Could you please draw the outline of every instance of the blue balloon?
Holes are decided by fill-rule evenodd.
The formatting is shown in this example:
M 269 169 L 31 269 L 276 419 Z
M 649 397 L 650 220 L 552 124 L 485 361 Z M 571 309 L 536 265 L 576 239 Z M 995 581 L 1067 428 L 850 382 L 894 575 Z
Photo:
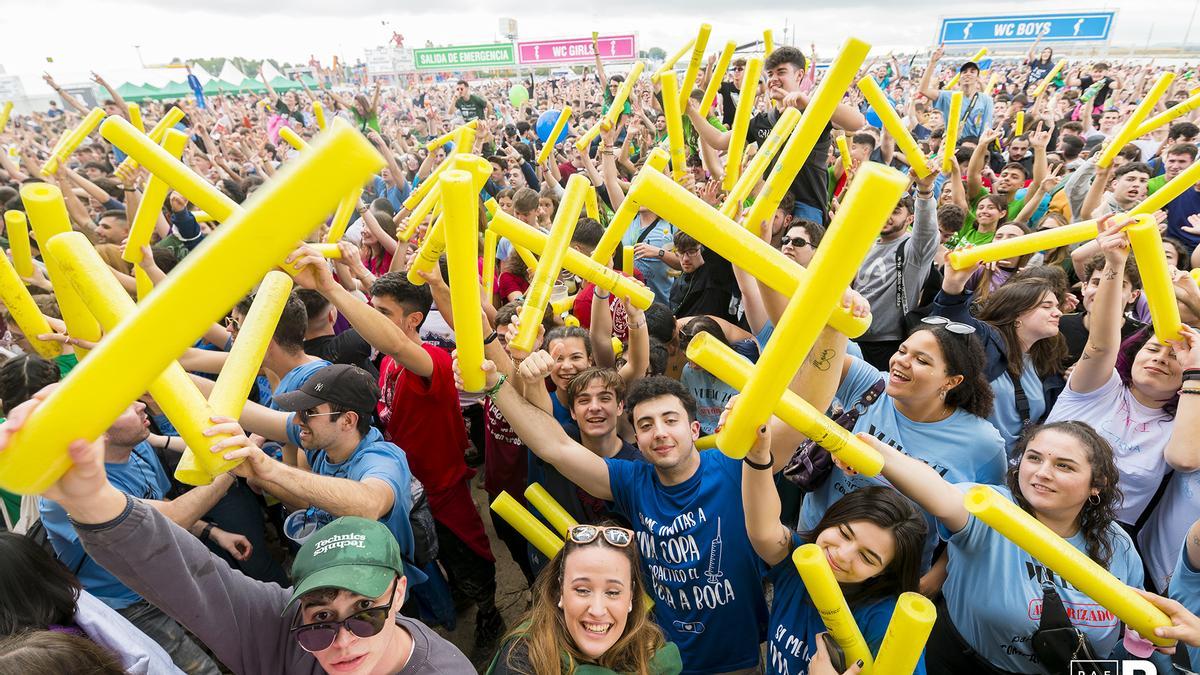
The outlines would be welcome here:
M 873 108 L 869 108 L 864 115 L 868 125 L 877 128 L 883 128 L 882 120 Z
M 565 125 L 558 138 L 552 141 L 548 139 L 562 111 L 554 110 L 549 110 L 540 114 L 536 122 L 535 128 L 537 136 L 542 142 L 556 144 L 564 141 L 570 132 L 570 124 Z

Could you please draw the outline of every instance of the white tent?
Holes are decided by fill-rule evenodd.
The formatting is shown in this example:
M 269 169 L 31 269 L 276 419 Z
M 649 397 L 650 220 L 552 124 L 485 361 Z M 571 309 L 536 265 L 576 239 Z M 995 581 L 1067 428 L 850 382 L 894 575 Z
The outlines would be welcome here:
M 202 85 L 206 85 L 209 81 L 217 79 L 206 70 L 198 63 L 191 65 L 191 73 L 197 77 Z M 183 77 L 186 78 L 186 73 Z
M 271 81 L 278 77 L 286 77 L 275 67 L 268 61 L 264 61 L 262 65 L 262 72 L 267 81 Z
M 235 84 L 240 84 L 247 77 L 234 65 L 231 60 L 226 59 L 222 68 L 218 76 L 218 79 Z

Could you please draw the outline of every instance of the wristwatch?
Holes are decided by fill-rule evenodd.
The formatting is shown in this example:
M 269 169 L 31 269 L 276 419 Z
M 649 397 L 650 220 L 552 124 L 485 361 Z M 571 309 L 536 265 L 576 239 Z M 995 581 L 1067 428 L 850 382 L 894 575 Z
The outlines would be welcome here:
M 657 256 L 660 260 L 665 258 L 665 253 L 666 253 L 665 249 L 660 248 L 658 253 Z

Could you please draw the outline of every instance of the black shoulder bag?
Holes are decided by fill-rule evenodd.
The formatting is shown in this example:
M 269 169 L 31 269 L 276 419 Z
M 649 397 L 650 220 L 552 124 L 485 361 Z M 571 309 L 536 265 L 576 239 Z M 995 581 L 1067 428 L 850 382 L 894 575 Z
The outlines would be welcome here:
M 1092 675 L 1084 664 L 1076 664 L 1077 668 L 1081 666 L 1086 670 L 1069 671 L 1073 661 L 1093 661 L 1099 658 L 1086 636 L 1073 625 L 1068 618 L 1064 604 L 1053 585 L 1047 583 L 1043 585 L 1042 611 L 1038 629 L 1032 634 L 1031 643 L 1034 652 L 1043 668 L 1048 672 L 1055 673 L 1075 672 L 1081 675 Z
M 832 471 L 833 463 L 831 453 L 810 439 L 803 442 L 797 449 L 783 470 L 783 475 L 803 493 L 812 492 L 828 478 Z M 859 417 L 883 394 L 887 382 L 881 378 L 878 382 L 865 392 L 851 408 L 840 411 L 836 405 L 831 414 L 836 423 L 848 430 L 852 430 Z

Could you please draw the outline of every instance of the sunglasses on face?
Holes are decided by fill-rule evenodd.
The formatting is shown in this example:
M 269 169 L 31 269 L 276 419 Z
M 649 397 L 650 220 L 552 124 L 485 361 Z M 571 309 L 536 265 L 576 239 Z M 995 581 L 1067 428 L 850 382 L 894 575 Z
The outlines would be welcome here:
M 240 329 L 240 321 L 232 316 L 227 316 L 224 321 L 224 325 L 229 329 L 236 332 Z
M 293 628 L 292 633 L 302 649 L 311 653 L 320 652 L 330 647 L 343 627 L 358 638 L 370 638 L 380 633 L 386 624 L 392 605 L 398 577 L 389 588 L 387 604 L 368 608 L 339 621 L 310 623 Z
M 619 547 L 628 547 L 632 541 L 634 533 L 630 530 L 621 527 L 588 525 L 584 524 L 571 527 L 568 531 L 568 538 L 575 544 L 584 545 L 592 543 L 602 536 L 605 542 L 612 546 Z
M 790 245 L 795 248 L 801 248 L 811 246 L 811 242 L 799 236 L 795 237 L 784 236 L 781 240 L 781 246 L 786 246 Z
M 314 408 L 309 410 L 303 410 L 298 412 L 297 415 L 300 421 L 307 423 L 311 417 L 326 416 L 331 416 L 335 415 L 339 416 L 343 414 L 343 412 L 327 412 L 321 413 L 313 412 Z
M 942 326 L 947 330 L 958 335 L 970 335 L 975 333 L 976 329 L 970 325 L 952 321 L 944 317 L 938 316 L 931 316 L 920 319 L 923 324 L 934 326 Z

